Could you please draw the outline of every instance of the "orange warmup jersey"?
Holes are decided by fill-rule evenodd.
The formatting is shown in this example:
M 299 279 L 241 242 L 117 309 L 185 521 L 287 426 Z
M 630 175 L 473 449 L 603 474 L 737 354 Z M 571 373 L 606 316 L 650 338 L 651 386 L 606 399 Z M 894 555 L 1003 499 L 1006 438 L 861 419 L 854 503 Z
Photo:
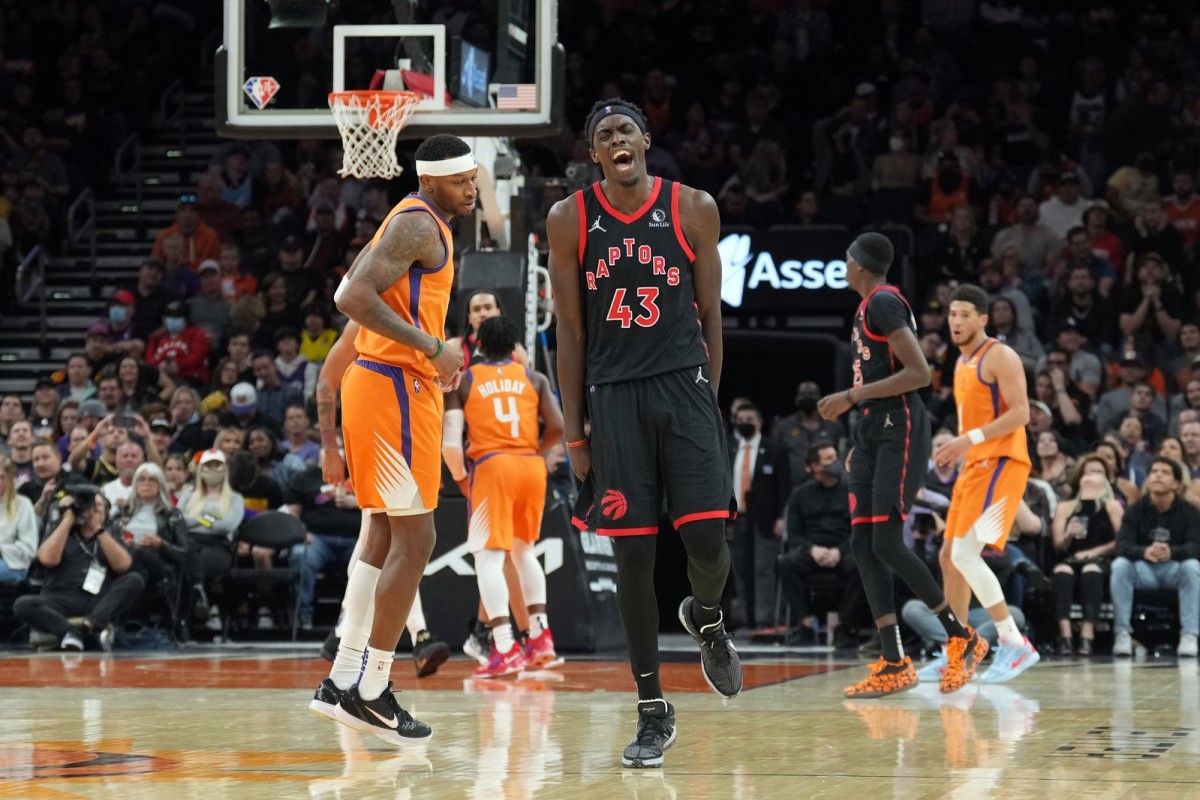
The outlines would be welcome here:
M 972 446 L 965 455 L 963 468 L 955 485 L 944 534 L 947 539 L 961 538 L 974 528 L 982 541 L 1002 549 L 1013 526 L 1031 471 L 1024 427 L 1007 434 Z M 954 375 L 954 391 L 958 410 L 960 435 L 993 421 L 1007 410 L 999 385 L 985 381 L 982 375 L 983 364 L 989 352 L 1000 343 L 990 337 L 969 358 L 961 357 Z
M 393 217 L 401 213 L 428 213 L 437 222 L 446 252 L 446 259 L 440 266 L 428 268 L 415 264 L 394 284 L 381 295 L 382 300 L 405 321 L 439 339 L 444 336 L 445 320 L 450 296 L 454 281 L 453 236 L 447 222 L 428 201 L 418 194 L 410 194 L 391 210 L 370 242 L 371 247 L 376 246 Z M 355 339 L 360 358 L 400 367 L 407 371 L 428 379 L 436 378 L 437 373 L 428 357 L 412 348 L 370 331 L 364 325 Z
M 538 423 L 539 395 L 527 369 L 513 360 L 500 363 L 477 362 L 468 369 L 464 379 L 469 389 L 464 405 L 464 414 L 468 443 L 467 455 L 473 461 L 498 453 L 521 455 L 538 454 Z
M 983 365 L 989 351 L 1000 343 L 989 337 L 970 357 L 960 357 L 954 376 L 954 392 L 958 414 L 960 435 L 992 422 L 1006 411 L 1008 407 L 1003 398 L 998 384 L 983 380 Z M 1030 464 L 1025 429 L 1019 428 L 1002 437 L 987 440 L 970 448 L 963 459 L 967 463 L 992 459 L 1006 458 Z
M 379 509 L 398 515 L 423 512 L 436 508 L 441 474 L 440 452 L 443 400 L 436 381 L 437 373 L 428 357 L 412 348 L 370 331 L 364 325 L 354 341 L 360 356 L 348 369 L 342 382 L 343 432 L 348 468 L 362 509 Z M 414 263 L 380 298 L 405 321 L 440 339 L 444 334 L 445 319 L 454 277 L 452 234 L 446 222 L 424 198 L 413 193 L 393 208 L 370 243 L 375 246 L 392 218 L 399 213 L 429 213 L 437 223 L 447 255 L 443 263 L 429 268 Z
M 539 395 L 527 368 L 510 360 L 500 363 L 475 362 L 464 375 L 464 384 L 468 387 L 464 410 L 470 462 L 468 547 L 472 553 L 485 549 L 512 550 L 516 538 L 530 544 L 538 540 L 545 503 L 547 474 L 545 463 L 539 456 L 538 445 Z

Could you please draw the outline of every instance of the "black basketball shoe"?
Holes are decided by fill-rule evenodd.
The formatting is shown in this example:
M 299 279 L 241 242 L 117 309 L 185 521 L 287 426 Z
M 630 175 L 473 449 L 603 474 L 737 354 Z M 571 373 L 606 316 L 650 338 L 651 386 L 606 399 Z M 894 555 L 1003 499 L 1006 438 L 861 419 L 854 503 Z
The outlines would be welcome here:
M 449 646 L 443 641 L 432 636 L 428 631 L 423 630 L 418 633 L 412 652 L 417 678 L 423 678 L 435 674 L 439 666 L 446 662 L 450 654 Z
M 337 720 L 336 711 L 344 693 L 334 683 L 330 678 L 325 678 L 315 691 L 314 696 L 308 707 L 311 712 L 331 720 Z
M 743 683 L 740 659 L 732 643 L 732 637 L 725 629 L 722 616 L 716 622 L 700 627 L 695 624 L 691 613 L 695 598 L 689 596 L 683 600 L 679 608 L 679 618 L 685 629 L 700 646 L 702 671 L 706 681 L 714 692 L 728 699 L 735 697 L 741 692 Z
M 637 731 L 633 740 L 624 750 L 622 758 L 622 766 L 632 768 L 661 768 L 664 760 L 664 752 L 672 746 L 676 739 L 676 729 L 674 707 L 668 702 L 661 699 L 639 701 Z
M 392 744 L 405 745 L 421 743 L 429 740 L 432 733 L 429 726 L 414 719 L 408 712 L 401 708 L 392 691 L 393 684 L 389 682 L 387 687 L 378 698 L 371 700 L 361 699 L 357 685 L 344 692 L 336 711 L 336 719 L 351 728 L 364 732 L 371 733 Z

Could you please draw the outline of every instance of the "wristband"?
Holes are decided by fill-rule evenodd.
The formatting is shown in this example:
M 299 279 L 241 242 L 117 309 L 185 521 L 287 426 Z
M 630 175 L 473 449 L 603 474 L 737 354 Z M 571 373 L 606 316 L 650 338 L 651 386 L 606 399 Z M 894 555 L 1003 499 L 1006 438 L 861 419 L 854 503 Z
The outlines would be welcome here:
M 845 391 L 845 397 L 852 407 L 857 404 L 855 402 L 852 397 L 853 386 Z
M 428 357 L 430 360 L 434 360 L 440 356 L 443 351 L 444 347 L 444 342 L 441 340 L 437 340 L 437 349 L 433 355 Z
M 587 444 L 587 439 L 585 438 L 577 441 L 571 442 L 567 442 L 566 445 L 567 448 L 575 448 L 583 446 Z
M 986 437 L 981 428 L 974 428 L 966 434 L 972 445 L 977 445 L 982 443 L 985 441 Z

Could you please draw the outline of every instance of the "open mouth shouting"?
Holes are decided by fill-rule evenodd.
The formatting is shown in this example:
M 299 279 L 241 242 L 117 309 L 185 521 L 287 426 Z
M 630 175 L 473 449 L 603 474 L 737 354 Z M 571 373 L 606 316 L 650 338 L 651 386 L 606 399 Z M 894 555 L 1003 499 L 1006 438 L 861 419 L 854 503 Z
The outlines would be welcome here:
M 631 172 L 634 167 L 634 155 L 631 150 L 624 148 L 619 148 L 612 151 L 611 157 L 614 165 L 619 173 Z

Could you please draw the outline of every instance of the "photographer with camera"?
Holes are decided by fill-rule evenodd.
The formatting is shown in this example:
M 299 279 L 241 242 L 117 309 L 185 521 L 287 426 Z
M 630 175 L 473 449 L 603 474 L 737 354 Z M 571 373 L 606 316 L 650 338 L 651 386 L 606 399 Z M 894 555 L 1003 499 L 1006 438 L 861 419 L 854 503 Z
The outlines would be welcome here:
M 1197 657 L 1197 634 L 1200 627 L 1200 511 L 1180 497 L 1185 473 L 1179 462 L 1161 456 L 1153 459 L 1144 486 L 1144 497 L 1127 507 L 1116 537 L 1116 557 L 1111 566 L 1110 587 L 1114 617 L 1113 656 L 1132 656 L 1133 650 L 1131 615 L 1135 589 L 1177 589 L 1179 597 L 1180 637 L 1176 656 Z
M 94 639 L 103 651 L 111 648 L 111 623 L 135 602 L 144 587 L 143 575 L 130 571 L 133 561 L 130 552 L 103 527 L 109 506 L 97 486 L 75 485 L 66 488 L 67 494 L 58 502 L 63 515 L 57 526 L 36 551 L 36 560 L 45 570 L 41 593 L 20 597 L 14 605 L 14 614 L 21 622 L 59 638 L 63 650 L 81 651 Z M 81 625 L 73 626 L 68 618 L 83 616 Z

